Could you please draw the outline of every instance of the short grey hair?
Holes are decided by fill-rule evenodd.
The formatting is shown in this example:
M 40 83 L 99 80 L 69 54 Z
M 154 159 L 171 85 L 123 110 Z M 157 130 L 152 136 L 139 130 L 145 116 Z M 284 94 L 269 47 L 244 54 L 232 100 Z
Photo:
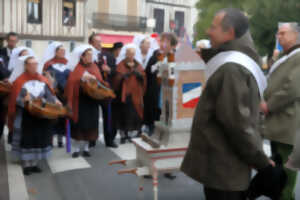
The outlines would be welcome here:
M 226 8 L 219 11 L 218 11 L 216 15 L 220 14 L 221 13 L 225 13 L 224 17 L 221 23 L 223 30 L 225 30 L 225 31 L 232 27 L 234 30 L 235 34 L 235 38 L 239 38 L 245 34 L 248 31 L 249 27 L 249 20 L 241 10 L 234 8 Z
M 297 43 L 298 44 L 300 44 L 300 27 L 298 23 L 296 22 L 287 22 L 283 23 L 279 23 L 279 28 L 284 25 L 289 25 L 292 30 L 293 31 L 298 34 Z

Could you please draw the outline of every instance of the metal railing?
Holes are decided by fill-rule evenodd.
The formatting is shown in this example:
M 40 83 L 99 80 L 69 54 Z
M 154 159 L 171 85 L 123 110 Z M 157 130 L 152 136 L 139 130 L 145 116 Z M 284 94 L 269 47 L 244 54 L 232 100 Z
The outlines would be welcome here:
M 147 18 L 145 17 L 130 16 L 124 15 L 115 14 L 97 13 L 93 13 L 92 17 L 93 25 L 94 28 L 103 29 L 121 30 L 128 31 L 146 31 L 147 27 Z

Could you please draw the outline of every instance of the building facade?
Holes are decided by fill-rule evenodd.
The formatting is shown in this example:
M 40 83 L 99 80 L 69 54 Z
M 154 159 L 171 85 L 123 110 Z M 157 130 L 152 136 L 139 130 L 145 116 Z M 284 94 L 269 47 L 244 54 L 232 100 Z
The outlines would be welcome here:
M 123 37 L 125 42 L 133 35 L 140 33 L 151 33 L 155 32 L 159 33 L 173 31 L 179 36 L 181 36 L 186 33 L 191 37 L 193 34 L 193 25 L 195 24 L 197 17 L 197 11 L 195 7 L 197 0 L 89 0 L 87 5 L 88 15 L 88 21 L 90 32 L 98 32 L 103 35 L 104 41 L 104 45 L 109 47 L 109 41 L 116 41 L 118 38 Z
M 25 45 L 33 48 L 39 57 L 42 57 L 43 51 L 52 40 L 64 42 L 67 49 L 72 49 L 75 45 L 76 42 L 84 42 L 86 35 L 86 8 L 85 10 L 86 0 L 0 0 L 0 8 L 1 12 L 0 17 L 0 37 L 4 38 L 5 34 L 12 31 L 19 33 L 21 41 L 19 45 Z
M 153 31 L 160 33 L 166 31 L 171 31 L 175 32 L 178 36 L 182 36 L 185 32 L 186 33 L 191 36 L 193 35 L 193 27 L 196 22 L 198 13 L 195 7 L 197 0 L 143 0 L 146 9 L 146 13 L 147 17 L 155 19 L 155 27 Z
M 52 41 L 60 41 L 64 43 L 67 50 L 71 50 L 80 43 L 87 42 L 88 35 L 93 32 L 101 33 L 104 47 L 111 47 L 114 42 L 121 41 L 125 43 L 131 42 L 135 34 L 142 33 L 147 33 L 173 31 L 179 36 L 184 32 L 191 36 L 193 35 L 193 25 L 197 18 L 197 12 L 194 6 L 197 0 L 0 0 L 0 45 L 7 33 L 12 31 L 20 34 L 20 41 L 19 45 L 25 45 L 33 48 L 39 57 L 41 57 L 46 46 Z

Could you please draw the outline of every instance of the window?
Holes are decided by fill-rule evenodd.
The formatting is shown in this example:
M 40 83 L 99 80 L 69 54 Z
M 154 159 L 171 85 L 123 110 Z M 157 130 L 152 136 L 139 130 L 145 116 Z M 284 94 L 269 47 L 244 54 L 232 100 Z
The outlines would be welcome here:
M 42 23 L 42 0 L 27 0 L 27 19 L 28 23 L 35 23 L 39 24 Z
M 184 12 L 178 11 L 176 11 L 175 14 L 175 23 L 176 25 L 175 32 L 177 35 L 178 36 L 183 37 L 185 31 L 184 24 Z
M 161 33 L 164 31 L 164 19 L 165 15 L 163 14 L 165 14 L 163 9 L 161 9 L 155 8 L 154 11 L 154 17 L 156 21 L 156 25 L 154 29 L 154 32 Z
M 76 12 L 76 5 L 75 0 L 63 0 L 63 21 L 63 25 L 68 26 L 75 26 L 76 22 L 75 14 Z

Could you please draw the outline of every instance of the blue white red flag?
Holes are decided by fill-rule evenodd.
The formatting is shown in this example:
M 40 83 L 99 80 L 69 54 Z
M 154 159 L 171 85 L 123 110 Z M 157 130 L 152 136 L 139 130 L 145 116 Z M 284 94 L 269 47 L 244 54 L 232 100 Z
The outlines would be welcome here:
M 193 83 L 186 83 L 182 85 L 182 90 L 183 98 L 182 96 L 183 107 L 186 108 L 195 108 L 199 100 L 200 96 L 202 92 L 202 85 L 200 82 L 197 82 Z

